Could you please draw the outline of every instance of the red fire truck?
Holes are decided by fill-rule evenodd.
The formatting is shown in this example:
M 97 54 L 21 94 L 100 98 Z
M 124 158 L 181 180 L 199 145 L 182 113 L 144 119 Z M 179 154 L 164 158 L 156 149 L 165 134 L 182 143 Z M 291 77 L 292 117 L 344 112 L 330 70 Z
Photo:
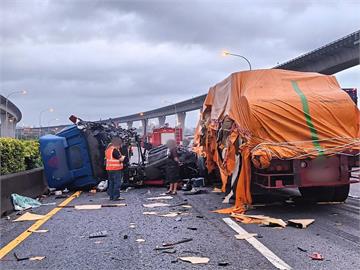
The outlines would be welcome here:
M 183 132 L 181 128 L 173 128 L 165 126 L 166 127 L 155 128 L 152 133 L 148 135 L 148 142 L 152 144 L 155 147 L 160 145 L 164 145 L 169 140 L 175 140 L 179 146 L 182 140 L 182 132 Z

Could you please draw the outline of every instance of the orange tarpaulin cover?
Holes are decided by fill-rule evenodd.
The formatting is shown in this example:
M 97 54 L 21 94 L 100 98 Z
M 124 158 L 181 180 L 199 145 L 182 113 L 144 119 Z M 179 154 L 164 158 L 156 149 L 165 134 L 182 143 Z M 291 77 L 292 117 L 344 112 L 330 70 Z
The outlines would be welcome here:
M 240 147 L 242 159 L 242 166 L 236 190 L 236 200 L 235 209 L 244 210 L 244 204 L 251 204 L 250 184 L 251 172 L 251 161 L 256 168 L 267 168 L 272 158 L 283 159 L 290 159 L 313 158 L 320 155 L 331 155 L 351 149 L 359 149 L 359 110 L 349 96 L 340 87 L 335 77 L 309 72 L 299 72 L 274 69 L 258 70 L 233 73 L 223 81 L 210 88 L 204 103 L 201 119 L 202 126 L 206 128 L 205 132 L 198 126 L 196 137 L 198 145 L 200 145 L 200 132 L 206 138 L 200 149 L 207 158 L 208 169 L 212 169 L 214 162 L 220 169 L 224 186 L 233 166 L 227 166 L 226 162 L 234 162 L 235 155 L 230 142 L 222 146 L 225 150 L 225 158 L 221 159 L 218 149 L 220 145 L 216 138 L 216 132 L 225 118 L 229 118 L 234 121 L 234 125 L 229 131 L 232 138 L 239 136 L 241 143 Z

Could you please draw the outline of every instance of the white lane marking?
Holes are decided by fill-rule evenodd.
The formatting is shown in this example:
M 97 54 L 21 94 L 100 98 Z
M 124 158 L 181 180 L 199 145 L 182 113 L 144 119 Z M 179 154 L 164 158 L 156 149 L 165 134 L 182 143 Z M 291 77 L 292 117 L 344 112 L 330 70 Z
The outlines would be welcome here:
M 244 239 L 249 243 L 256 249 L 269 261 L 277 268 L 279 269 L 286 270 L 292 269 L 291 267 L 277 256 L 270 250 L 254 237 L 251 237 L 247 239 Z M 248 233 L 247 231 L 243 229 L 243 228 L 230 218 L 223 218 L 223 221 L 239 234 L 244 233 Z

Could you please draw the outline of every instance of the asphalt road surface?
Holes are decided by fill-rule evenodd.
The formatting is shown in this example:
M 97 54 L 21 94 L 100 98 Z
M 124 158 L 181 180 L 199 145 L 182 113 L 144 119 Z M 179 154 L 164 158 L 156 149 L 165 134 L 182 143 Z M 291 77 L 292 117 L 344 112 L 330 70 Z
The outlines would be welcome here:
M 210 188 L 206 188 L 207 193 L 187 196 L 181 192 L 172 199 L 162 201 L 171 205 L 179 205 L 174 207 L 144 208 L 143 204 L 155 203 L 147 198 L 161 195 L 165 188 L 151 188 L 134 189 L 122 194 L 127 205 L 122 207 L 105 207 L 95 210 L 77 210 L 73 208 L 62 208 L 38 229 L 50 230 L 45 233 L 32 233 L 25 239 L 17 238 L 32 225 L 36 221 L 12 222 L 19 216 L 14 213 L 8 218 L 1 218 L 1 246 L 3 247 L 16 238 L 20 243 L 12 248 L 1 261 L 1 269 L 189 269 L 278 269 L 259 250 L 246 240 L 238 240 L 233 236 L 237 233 L 222 220 L 228 216 L 210 212 L 214 210 L 231 206 L 222 204 L 222 194 L 212 193 Z M 259 234 L 255 238 L 287 265 L 294 269 L 359 269 L 360 264 L 359 201 L 358 187 L 352 188 L 352 195 L 344 204 L 330 204 L 326 205 L 285 202 L 290 196 L 297 197 L 296 193 L 280 193 L 272 196 L 264 206 L 256 206 L 246 214 L 261 214 L 286 220 L 300 218 L 316 219 L 314 223 L 305 229 L 289 227 L 281 229 L 236 222 L 239 226 L 248 232 Z M 95 194 L 84 192 L 72 201 L 68 205 L 91 204 L 109 204 L 106 193 L 99 192 Z M 192 241 L 174 246 L 175 253 L 166 253 L 153 249 L 165 243 L 177 241 L 192 237 Z M 210 259 L 207 264 L 195 265 L 177 259 L 186 256 L 206 257 Z M 166 217 L 151 215 L 143 215 L 144 211 L 155 211 L 160 213 L 181 212 L 177 217 Z M 14 252 L 20 257 L 47 256 L 42 261 L 15 261 Z M 42 206 L 32 211 L 38 214 L 48 214 L 55 206 Z M 102 238 L 89 238 L 90 233 L 107 230 L 107 236 Z M 314 252 L 318 252 L 324 256 L 324 261 L 315 261 L 308 256 Z M 50 196 L 43 202 L 54 202 L 58 205 L 63 200 Z M 182 207 L 182 202 L 193 207 L 189 208 Z M 218 266 L 222 262 L 228 266 Z M 142 238 L 145 242 L 136 242 Z

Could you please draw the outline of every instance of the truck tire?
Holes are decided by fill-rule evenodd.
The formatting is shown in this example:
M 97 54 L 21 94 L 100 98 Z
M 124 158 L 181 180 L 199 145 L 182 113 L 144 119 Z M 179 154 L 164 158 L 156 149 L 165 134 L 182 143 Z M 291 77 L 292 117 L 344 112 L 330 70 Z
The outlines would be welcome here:
M 351 184 L 347 184 L 347 185 L 338 186 L 334 188 L 335 190 L 334 194 L 333 201 L 338 202 L 344 202 L 347 198 L 349 193 L 350 185 Z
M 299 187 L 299 190 L 303 198 L 306 200 L 314 202 L 327 202 L 332 201 L 334 200 L 335 192 L 335 188 L 333 187 Z

